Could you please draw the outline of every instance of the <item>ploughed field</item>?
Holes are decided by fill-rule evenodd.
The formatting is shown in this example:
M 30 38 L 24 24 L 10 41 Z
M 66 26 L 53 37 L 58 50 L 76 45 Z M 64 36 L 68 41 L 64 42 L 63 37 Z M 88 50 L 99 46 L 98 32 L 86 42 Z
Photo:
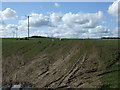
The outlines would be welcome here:
M 31 38 L 28 40 L 18 40 L 11 38 L 5 38 L 7 39 L 2 39 L 2 75 L 3 87 L 8 88 L 12 86 L 10 85 L 15 85 L 20 84 L 24 88 L 30 87 L 35 88 L 118 88 L 120 85 L 119 86 L 118 74 L 120 71 L 119 64 L 120 66 L 120 48 L 118 48 L 118 39 L 66 39 L 60 40 L 56 38 Z

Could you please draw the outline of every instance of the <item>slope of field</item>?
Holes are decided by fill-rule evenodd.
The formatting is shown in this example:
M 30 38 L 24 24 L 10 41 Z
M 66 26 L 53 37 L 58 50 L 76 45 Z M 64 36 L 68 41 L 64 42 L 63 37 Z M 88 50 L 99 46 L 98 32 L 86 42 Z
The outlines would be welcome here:
M 118 40 L 116 39 L 65 39 L 61 41 L 59 39 L 43 38 L 32 38 L 29 40 L 25 40 L 7 39 L 3 39 L 2 46 L 3 76 L 3 87 L 10 87 L 12 83 L 13 84 L 21 84 L 23 88 L 24 87 L 48 88 L 100 88 L 98 87 L 107 88 L 118 88 L 118 82 L 119 84 L 118 76 L 118 72 L 120 72 L 120 69 L 118 68 L 120 56 L 120 50 L 118 47 Z

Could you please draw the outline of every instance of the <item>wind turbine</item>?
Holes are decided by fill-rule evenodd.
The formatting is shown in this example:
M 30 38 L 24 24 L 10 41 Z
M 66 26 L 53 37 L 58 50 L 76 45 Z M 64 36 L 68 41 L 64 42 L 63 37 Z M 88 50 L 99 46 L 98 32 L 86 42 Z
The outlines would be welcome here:
M 18 28 L 16 27 L 12 27 L 13 29 L 12 34 L 13 32 L 13 39 L 15 35 L 16 33 L 16 39 L 17 37 L 17 32 Z
M 17 34 L 18 28 L 16 28 L 16 37 L 17 39 Z
M 3 33 L 4 29 L 0 29 L 2 30 L 2 37 L 6 38 L 4 37 L 6 37 L 5 33 L 3 36 Z
M 28 39 L 29 37 L 29 18 L 32 17 L 32 16 L 27 15 L 29 16 L 25 15 L 28 19 Z
M 12 31 L 13 35 L 13 39 L 14 37 L 15 31 Z

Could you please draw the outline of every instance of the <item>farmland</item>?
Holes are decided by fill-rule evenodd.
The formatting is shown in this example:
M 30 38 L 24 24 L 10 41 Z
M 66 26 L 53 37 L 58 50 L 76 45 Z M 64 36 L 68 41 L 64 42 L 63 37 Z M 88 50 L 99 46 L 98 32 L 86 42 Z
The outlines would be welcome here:
M 118 48 L 118 39 L 64 39 L 60 41 L 58 38 L 31 38 L 28 40 L 17 40 L 13 38 L 5 38 L 3 39 L 2 40 L 2 52 L 3 82 L 3 87 L 10 87 L 11 84 L 21 84 L 23 88 L 24 87 L 51 88 L 118 88 L 119 85 L 118 74 L 120 71 L 119 67 L 120 53 L 120 48 Z

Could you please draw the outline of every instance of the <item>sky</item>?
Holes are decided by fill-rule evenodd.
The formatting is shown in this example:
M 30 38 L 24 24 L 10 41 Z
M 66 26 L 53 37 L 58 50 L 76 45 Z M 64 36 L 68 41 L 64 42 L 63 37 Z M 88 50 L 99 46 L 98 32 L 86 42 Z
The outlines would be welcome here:
M 0 37 L 12 37 L 17 35 L 17 37 L 27 37 L 27 28 L 28 22 L 27 24 L 27 19 L 26 15 L 30 15 L 31 16 L 29 21 L 30 23 L 30 36 L 41 36 L 52 37 L 71 38 L 97 38 L 106 36 L 118 36 L 118 18 L 117 18 L 119 14 L 118 13 L 118 7 L 116 7 L 118 3 L 118 1 L 114 1 L 116 2 L 3 2 L 2 5 L 2 9 L 0 12 L 0 23 L 2 20 L 2 23 L 0 25 L 0 32 L 3 34 L 0 34 Z

